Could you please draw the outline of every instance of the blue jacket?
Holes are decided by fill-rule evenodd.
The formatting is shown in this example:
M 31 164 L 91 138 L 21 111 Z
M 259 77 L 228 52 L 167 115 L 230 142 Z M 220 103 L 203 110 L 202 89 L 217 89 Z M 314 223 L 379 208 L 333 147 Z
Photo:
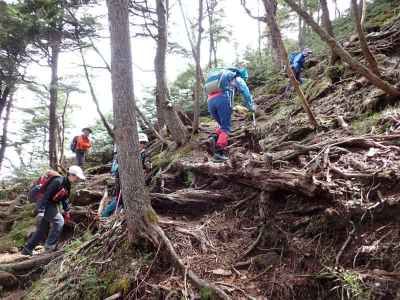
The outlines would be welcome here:
M 245 81 L 241 77 L 237 76 L 237 73 L 229 70 L 226 70 L 222 73 L 220 81 L 220 85 L 223 90 L 223 94 L 224 94 L 232 101 L 233 101 L 235 89 L 236 89 L 241 93 L 244 98 L 244 102 L 247 108 L 252 110 L 254 106 L 252 96 L 248 87 Z M 210 95 L 212 99 L 212 97 L 222 95 L 219 93 L 215 95 Z
M 301 52 L 297 53 L 292 53 L 290 54 L 291 60 L 290 58 L 290 63 L 295 72 L 297 72 L 301 71 L 304 65 L 305 61 L 305 57 L 303 53 Z

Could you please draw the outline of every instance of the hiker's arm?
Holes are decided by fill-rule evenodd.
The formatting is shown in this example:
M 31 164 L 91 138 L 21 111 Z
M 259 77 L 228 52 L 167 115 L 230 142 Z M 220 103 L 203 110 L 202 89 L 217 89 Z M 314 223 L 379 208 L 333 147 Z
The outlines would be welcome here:
M 67 212 L 71 211 L 70 210 L 70 206 L 69 199 L 67 198 L 63 198 L 61 201 L 62 206 L 64 211 Z
M 237 88 L 244 98 L 244 101 L 246 106 L 250 111 L 254 111 L 254 105 L 251 93 L 245 81 L 240 77 L 236 77 L 235 82 L 235 87 Z

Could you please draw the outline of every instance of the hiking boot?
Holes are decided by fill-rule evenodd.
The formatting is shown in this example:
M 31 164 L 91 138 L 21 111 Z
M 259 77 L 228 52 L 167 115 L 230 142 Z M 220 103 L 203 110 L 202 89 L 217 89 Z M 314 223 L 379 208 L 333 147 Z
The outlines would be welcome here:
M 218 138 L 217 134 L 211 134 L 208 140 L 209 146 L 209 152 L 210 150 L 211 154 L 214 154 L 216 151 L 216 142 Z
M 24 247 L 21 252 L 22 255 L 33 256 L 33 252 L 29 250 Z
M 220 150 L 221 151 L 216 151 L 213 157 L 213 161 L 216 162 L 224 162 L 228 160 L 229 159 L 224 152 Z

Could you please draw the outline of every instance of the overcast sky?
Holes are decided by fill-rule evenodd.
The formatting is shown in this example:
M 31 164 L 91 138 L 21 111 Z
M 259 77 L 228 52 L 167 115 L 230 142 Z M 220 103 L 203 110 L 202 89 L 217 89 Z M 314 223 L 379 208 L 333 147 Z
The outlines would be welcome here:
M 232 31 L 231 39 L 227 42 L 221 44 L 218 50 L 219 57 L 228 65 L 234 61 L 237 51 L 240 55 L 248 47 L 257 48 L 258 26 L 256 21 L 248 16 L 240 4 L 240 0 L 221 0 L 219 5 L 223 7 L 226 17 L 224 22 Z M 90 96 L 80 63 L 80 58 L 78 53 L 65 52 L 60 55 L 59 71 L 60 79 L 68 82 L 75 81 L 84 92 L 83 94 L 75 93 L 71 94 L 71 101 L 77 108 L 73 113 L 72 119 L 74 128 L 72 132 L 68 132 L 69 138 L 78 133 L 80 128 L 92 125 L 98 117 Z M 145 89 L 154 86 L 155 80 L 153 69 L 155 50 L 154 40 L 137 38 L 132 41 L 132 49 L 135 95 L 137 99 L 143 97 Z M 91 72 L 97 95 L 103 112 L 112 111 L 111 86 L 110 75 L 108 71 L 94 68 Z M 177 1 L 170 1 L 172 7 L 169 28 L 170 38 L 189 49 L 189 44 L 187 40 Z M 101 33 L 102 38 L 94 42 L 109 62 L 110 53 L 105 3 L 99 7 L 86 9 L 86 13 L 94 15 L 104 15 L 103 21 L 104 29 Z M 192 62 L 190 57 L 186 58 L 175 55 L 169 55 L 167 59 L 167 75 L 170 82 Z M 36 65 L 29 66 L 28 74 L 43 84 L 48 85 L 50 78 L 49 68 Z M 34 104 L 34 96 L 24 90 L 19 90 L 16 95 L 16 106 L 28 107 Z M 15 132 L 27 116 L 19 112 L 14 112 L 10 124 L 10 131 Z M 188 0 L 182 0 L 190 19 L 194 19 L 197 10 L 193 7 L 198 1 Z M 102 66 L 102 62 L 94 52 L 88 50 L 85 54 L 89 64 L 95 66 Z M 263 13 L 261 1 L 257 0 L 247 0 L 248 4 L 256 15 L 258 9 Z M 204 66 L 207 62 L 207 40 L 203 40 L 202 59 Z M 338 0 L 338 7 L 342 11 L 347 10 L 350 0 Z M 285 32 L 286 36 L 296 38 L 296 32 Z M 6 155 L 11 158 L 15 157 L 9 148 Z M 332 1 L 328 1 L 331 11 L 333 11 Z M 208 20 L 204 20 L 205 26 Z M 8 162 L 4 162 L 6 167 Z M 5 2 L 14 2 L 9 0 Z

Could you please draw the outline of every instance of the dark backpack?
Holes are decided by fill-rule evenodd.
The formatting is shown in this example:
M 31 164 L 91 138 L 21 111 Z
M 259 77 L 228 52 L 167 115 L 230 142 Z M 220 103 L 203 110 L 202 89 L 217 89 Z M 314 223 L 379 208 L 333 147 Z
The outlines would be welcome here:
M 34 202 L 40 201 L 42 198 L 46 189 L 46 188 L 54 178 L 59 177 L 62 175 L 53 170 L 49 170 L 35 181 L 33 183 L 29 191 L 28 196 L 29 201 Z
M 72 141 L 70 145 L 70 147 L 71 151 L 75 153 L 76 152 L 76 148 L 77 144 L 78 136 L 75 136 Z

